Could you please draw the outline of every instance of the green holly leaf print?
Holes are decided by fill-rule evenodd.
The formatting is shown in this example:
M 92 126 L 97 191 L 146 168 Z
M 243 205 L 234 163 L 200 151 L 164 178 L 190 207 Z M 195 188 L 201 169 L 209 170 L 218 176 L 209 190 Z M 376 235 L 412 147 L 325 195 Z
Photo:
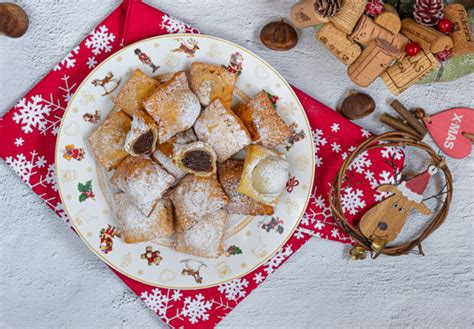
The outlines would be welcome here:
M 78 188 L 79 192 L 88 192 L 92 191 L 92 180 L 90 180 L 85 183 L 86 184 L 80 183 L 78 184 Z
M 85 194 L 81 193 L 79 196 L 79 202 L 84 202 L 87 198 Z

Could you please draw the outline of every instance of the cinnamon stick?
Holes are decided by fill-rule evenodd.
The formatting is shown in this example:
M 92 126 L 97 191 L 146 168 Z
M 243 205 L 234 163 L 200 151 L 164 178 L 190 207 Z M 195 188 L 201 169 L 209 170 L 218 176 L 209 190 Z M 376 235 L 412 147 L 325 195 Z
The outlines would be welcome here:
M 380 116 L 379 120 L 389 126 L 398 131 L 402 131 L 411 134 L 415 136 L 421 140 L 422 139 L 419 135 L 414 129 L 407 125 L 402 122 L 396 118 L 386 113 L 384 113 Z
M 416 131 L 418 135 L 422 138 L 426 135 L 427 131 L 427 129 L 419 122 L 415 116 L 398 101 L 395 98 L 390 104 L 393 109 L 398 113 L 399 113 L 401 117 L 405 119 L 409 125 L 410 126 Z

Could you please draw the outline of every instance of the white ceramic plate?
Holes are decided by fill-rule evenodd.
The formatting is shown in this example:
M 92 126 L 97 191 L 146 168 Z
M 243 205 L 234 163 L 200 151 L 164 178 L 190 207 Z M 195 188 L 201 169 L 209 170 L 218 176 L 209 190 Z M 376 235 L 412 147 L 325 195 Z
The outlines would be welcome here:
M 210 36 L 181 34 L 150 38 L 131 45 L 116 53 L 101 63 L 82 83 L 70 101 L 61 125 L 56 147 L 56 169 L 59 192 L 66 211 L 74 227 L 85 243 L 107 264 L 130 278 L 155 286 L 178 289 L 191 289 L 213 286 L 242 276 L 258 267 L 270 258 L 289 238 L 300 221 L 308 202 L 314 176 L 314 147 L 312 142 L 309 123 L 300 102 L 286 81 L 267 63 L 251 52 L 233 43 Z M 223 244 L 225 253 L 216 259 L 201 258 L 176 252 L 171 246 L 171 241 L 157 241 L 132 244 L 126 244 L 117 236 L 113 235 L 113 227 L 119 229 L 111 201 L 113 189 L 108 182 L 109 174 L 97 165 L 87 141 L 89 134 L 96 129 L 113 107 L 112 100 L 136 67 L 151 75 L 156 75 L 189 69 L 193 61 L 223 65 L 241 72 L 236 86 L 246 95 L 252 96 L 264 89 L 279 98 L 276 104 L 277 111 L 295 132 L 295 141 L 278 150 L 286 154 L 290 167 L 291 180 L 273 216 L 261 217 L 233 216 L 229 219 Z M 148 246 L 154 251 L 159 251 L 162 259 L 158 265 L 148 265 L 148 260 L 141 257 Z M 182 274 L 183 269 L 198 270 L 203 282 L 199 284 L 192 275 Z M 96 81 L 110 75 L 109 71 L 113 76 L 103 87 Z M 105 252 L 100 248 L 101 242 L 113 248 Z M 234 95 L 234 102 L 242 102 L 242 95 Z M 137 49 L 149 58 L 151 63 L 143 55 L 139 58 Z M 94 117 L 97 110 L 101 118 Z

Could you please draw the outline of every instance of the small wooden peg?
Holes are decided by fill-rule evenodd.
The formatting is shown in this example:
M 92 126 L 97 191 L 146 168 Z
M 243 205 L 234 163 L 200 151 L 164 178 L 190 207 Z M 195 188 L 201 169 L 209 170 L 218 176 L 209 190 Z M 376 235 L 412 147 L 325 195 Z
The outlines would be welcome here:
M 462 4 L 458 3 L 448 4 L 444 9 L 445 18 L 449 19 L 454 25 L 453 31 L 449 35 L 453 41 L 453 47 L 451 55 L 454 57 L 459 56 L 466 54 L 474 53 L 474 40 L 470 25 L 469 23 L 468 14 L 465 8 Z
M 366 9 L 367 0 L 343 0 L 342 7 L 337 14 L 331 17 L 330 20 L 337 28 L 341 30 L 347 34 L 351 34 L 360 17 L 362 16 Z
M 345 64 L 348 65 L 352 63 L 359 57 L 362 52 L 362 48 L 356 43 L 348 39 L 346 34 L 342 31 L 338 29 L 331 23 L 326 23 L 316 34 L 316 39 L 319 41 L 329 50 L 340 60 Z
M 411 40 L 420 44 L 421 48 L 427 52 L 436 53 L 449 49 L 453 48 L 453 43 L 452 39 L 448 36 L 444 34 L 439 32 L 433 28 L 421 25 L 417 23 L 414 19 L 406 18 L 402 22 L 401 32 L 407 37 Z
M 308 27 L 327 22 L 329 21 L 329 19 L 320 15 L 315 11 L 314 6 L 314 0 L 305 0 L 292 6 L 290 13 L 290 19 L 293 25 L 299 29 Z
M 397 62 L 385 71 L 381 76 L 385 84 L 394 95 L 398 95 L 407 89 L 421 79 L 433 69 L 439 67 L 439 61 L 429 52 L 420 51 L 418 55 L 411 57 L 405 56 L 402 60 Z
M 384 5 L 384 11 L 380 14 L 375 17 L 375 23 L 383 27 L 387 30 L 395 34 L 399 33 L 401 28 L 401 21 L 399 16 L 395 8 L 386 2 Z
M 350 79 L 356 84 L 363 87 L 368 87 L 393 61 L 400 54 L 399 50 L 386 41 L 377 38 L 376 41 L 372 42 L 367 48 L 363 50 L 361 54 L 348 68 L 348 74 Z

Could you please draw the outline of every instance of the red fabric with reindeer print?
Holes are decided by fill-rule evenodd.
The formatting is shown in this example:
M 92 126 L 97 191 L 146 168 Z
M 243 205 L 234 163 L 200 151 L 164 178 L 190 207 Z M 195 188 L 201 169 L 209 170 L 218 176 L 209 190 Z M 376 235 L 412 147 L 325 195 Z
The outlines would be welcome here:
M 59 217 L 68 222 L 55 185 L 54 161 L 55 143 L 60 122 L 69 99 L 81 82 L 95 66 L 124 46 L 139 40 L 158 35 L 181 32 L 198 33 L 195 29 L 137 0 L 129 0 L 124 2 L 104 20 L 50 72 L 19 101 L 0 121 L 2 144 L 0 155 L 6 162 Z M 116 273 L 163 321 L 172 327 L 184 327 L 195 325 L 202 327 L 213 327 L 247 296 L 313 235 L 350 244 L 350 238 L 335 225 L 328 206 L 327 193 L 337 171 L 343 160 L 360 142 L 369 137 L 370 133 L 347 120 L 334 111 L 295 88 L 296 93 L 306 111 L 312 127 L 312 136 L 303 136 L 295 133 L 292 139 L 295 143 L 302 138 L 313 138 L 316 148 L 316 173 L 314 189 L 309 205 L 300 225 L 285 245 L 270 259 L 260 267 L 243 277 L 211 288 L 196 290 L 178 290 L 157 288 L 143 284 Z M 376 186 L 394 181 L 393 168 L 401 168 L 404 158 L 400 149 L 384 148 L 363 154 L 348 170 L 348 183 L 343 192 L 343 207 L 350 219 L 357 219 L 368 208 L 384 196 L 375 190 Z M 81 150 L 70 146 L 64 155 L 75 159 L 84 155 Z M 106 229 L 101 236 L 105 251 L 110 251 L 106 244 L 115 234 Z M 287 186 L 288 193 L 302 186 L 297 177 L 292 177 Z M 268 224 L 268 229 L 278 229 L 278 222 Z M 89 114 L 86 120 L 98 121 L 94 114 Z M 84 198 L 91 193 L 84 184 Z M 151 73 L 153 63 L 146 63 Z M 142 24 L 142 22 L 155 22 L 152 24 Z

